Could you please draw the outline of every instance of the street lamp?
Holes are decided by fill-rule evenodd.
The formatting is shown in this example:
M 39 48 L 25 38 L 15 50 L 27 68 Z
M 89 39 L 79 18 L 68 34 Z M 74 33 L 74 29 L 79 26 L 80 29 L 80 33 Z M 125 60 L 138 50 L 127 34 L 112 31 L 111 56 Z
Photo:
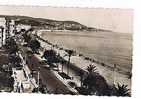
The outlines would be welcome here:
M 39 83 L 40 77 L 40 67 L 38 67 L 38 74 L 37 72 L 38 76 L 38 94 L 39 92 L 39 87 L 40 81 Z
M 114 64 L 113 71 L 113 84 L 115 84 L 115 74 L 116 64 Z

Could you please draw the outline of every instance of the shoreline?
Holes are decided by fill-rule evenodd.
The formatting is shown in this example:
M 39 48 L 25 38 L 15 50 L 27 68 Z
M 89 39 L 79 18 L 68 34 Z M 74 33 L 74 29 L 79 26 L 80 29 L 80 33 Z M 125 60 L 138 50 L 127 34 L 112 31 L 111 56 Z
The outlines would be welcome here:
M 106 63 L 102 63 L 98 61 L 98 62 L 92 60 L 91 58 L 87 57 L 88 59 L 84 59 L 84 57 L 87 58 L 84 56 L 83 55 L 82 53 L 81 55 L 79 54 L 76 52 L 74 52 L 78 54 L 74 55 L 76 56 L 72 56 L 71 60 L 72 64 L 73 64 L 79 68 L 84 69 L 85 69 L 85 67 L 89 64 L 92 64 L 93 63 L 97 65 L 98 69 L 98 70 L 102 76 L 104 76 L 105 79 L 106 77 L 106 81 L 111 85 L 112 85 L 113 79 L 113 75 L 112 77 L 113 73 L 113 67 L 110 66 L 105 64 Z M 116 70 L 114 67 L 115 75 L 121 75 L 119 76 L 114 76 L 114 80 L 116 77 L 116 81 L 120 82 L 119 81 L 121 82 L 119 83 L 125 82 L 122 84 L 127 84 L 130 90 L 131 88 L 131 79 L 128 79 L 128 76 L 132 74 L 131 73 L 123 71 L 119 71 L 119 68 L 116 67 Z M 77 64 L 79 63 L 74 61 L 76 60 L 75 57 L 78 58 L 76 57 L 81 58 L 77 60 L 80 62 L 81 62 L 83 63 Z M 60 50 L 59 47 L 56 49 L 57 51 Z M 37 38 L 41 40 L 43 39 L 40 37 Z M 63 49 L 65 48 L 61 49 L 62 51 L 66 51 Z M 46 40 L 43 41 L 46 43 Z M 53 45 L 51 42 L 51 46 Z M 86 64 L 87 64 L 87 65 L 83 65 Z M 105 71 L 106 69 L 106 73 Z
M 121 68 L 122 69 L 125 71 L 130 72 L 132 68 L 132 55 L 130 55 L 130 53 L 132 50 L 133 49 L 128 48 L 126 52 L 125 50 L 126 49 L 123 49 L 126 43 L 124 45 L 121 49 L 117 47 L 114 47 L 116 48 L 110 50 L 110 48 L 114 48 L 112 47 L 111 46 L 115 43 L 112 43 L 112 45 L 106 45 L 106 46 L 110 46 L 108 48 L 106 47 L 102 47 L 102 46 L 104 42 L 98 43 L 93 43 L 96 44 L 96 46 L 95 45 L 93 46 L 92 44 L 88 45 L 87 44 L 90 44 L 86 42 L 86 45 L 85 50 L 84 47 L 85 41 L 81 41 L 84 39 L 83 38 L 84 37 L 88 35 L 86 34 L 83 35 L 83 32 L 82 34 L 82 40 L 79 37 L 79 36 L 80 32 L 77 37 L 74 35 L 78 35 L 76 34 L 74 34 L 71 38 L 71 30 L 70 33 L 57 33 L 55 31 L 55 34 L 53 32 L 53 34 L 49 32 L 49 35 L 47 36 L 46 32 L 42 33 L 40 30 L 38 33 L 38 35 L 42 37 L 42 38 L 46 40 L 47 38 L 50 42 L 51 39 L 51 43 L 55 45 L 56 46 L 58 46 L 65 49 L 70 49 L 76 52 L 78 53 L 76 54 L 83 54 L 83 56 L 87 57 L 91 60 L 95 59 L 95 60 L 100 62 L 98 63 L 105 63 L 106 65 L 110 65 L 112 68 L 114 64 L 118 65 L 119 69 Z M 73 36 L 74 37 L 74 41 L 69 43 L 69 39 L 70 40 L 73 40 Z M 63 39 L 64 38 L 61 39 L 63 40 L 65 41 L 61 41 L 60 41 L 62 36 L 63 37 L 66 37 Z M 103 54 L 104 49 L 98 49 L 101 48 L 106 48 L 105 51 Z M 98 40 L 96 35 L 96 40 L 93 41 L 99 40 L 99 37 Z M 74 42 L 74 46 L 71 47 L 71 46 Z M 116 43 L 117 45 L 118 43 L 118 42 L 114 40 Z M 110 38 L 106 38 L 106 42 L 108 39 Z M 87 38 L 83 40 L 89 39 L 89 38 Z M 102 39 L 104 38 L 100 38 L 100 41 Z M 80 43 L 80 45 L 76 44 L 79 43 Z M 79 47 L 81 47 L 82 46 L 81 50 Z M 47 37 L 46 39 L 45 39 L 46 35 Z M 90 36 L 91 36 L 91 33 L 90 35 L 88 34 Z M 92 39 L 94 38 L 90 38 L 90 39 Z M 76 40 L 79 39 L 80 39 L 81 40 Z M 105 53 L 106 51 L 107 53 L 107 54 Z M 108 42 L 106 43 L 107 44 L 108 44 Z M 125 51 L 126 53 L 124 54 Z M 58 35 L 54 35 L 56 34 Z M 59 35 L 61 34 L 61 36 Z M 68 36 L 66 35 L 68 34 Z M 81 34 L 80 36 L 81 38 Z M 68 41 L 66 41 L 67 39 Z M 90 42 L 89 40 L 88 42 Z M 99 44 L 98 46 L 97 44 Z M 101 46 L 100 44 L 102 44 Z M 93 33 L 92 35 L 93 36 Z M 118 62 L 119 61 L 121 62 Z

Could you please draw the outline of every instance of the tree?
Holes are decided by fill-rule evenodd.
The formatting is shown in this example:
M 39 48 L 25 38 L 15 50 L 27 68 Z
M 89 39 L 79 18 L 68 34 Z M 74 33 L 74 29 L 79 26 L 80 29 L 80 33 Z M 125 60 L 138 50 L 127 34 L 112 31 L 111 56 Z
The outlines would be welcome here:
M 10 47 L 12 48 L 8 49 L 10 50 L 9 53 L 12 54 L 17 54 L 15 53 L 19 51 L 19 47 L 16 45 L 14 45 Z
M 43 56 L 41 57 L 44 57 L 47 61 L 49 63 L 54 63 L 58 62 L 58 58 L 56 56 L 56 52 L 55 51 L 51 49 L 52 50 L 45 50 Z
M 14 39 L 11 37 L 12 38 L 8 38 L 6 39 L 6 43 L 5 47 L 9 50 L 9 54 L 16 54 L 17 51 L 19 51 L 19 48 Z
M 94 73 L 95 72 L 96 74 L 97 70 L 96 72 L 97 69 L 95 68 L 97 67 L 91 64 L 88 66 L 87 67 L 87 71 L 90 73 Z
M 10 47 L 16 45 L 16 43 L 12 37 L 8 38 L 6 40 L 6 45 L 5 45 L 7 49 L 8 49 L 12 48 Z
M 109 88 L 109 87 L 104 77 L 97 73 L 90 73 L 92 74 L 88 74 L 88 75 L 83 81 L 83 86 L 88 89 L 90 94 L 103 95 L 110 95 Z
M 122 84 L 124 85 L 120 85 L 118 82 L 117 87 L 114 88 L 115 90 L 113 94 L 113 95 L 118 96 L 130 96 L 130 93 L 128 87 L 127 89 L 127 85 Z
M 89 93 L 89 94 L 104 95 L 110 95 L 110 92 L 109 87 L 104 77 L 100 75 L 100 74 L 96 72 L 97 68 L 96 70 L 96 66 L 92 65 L 89 65 L 87 68 L 88 73 L 87 74 L 84 78 L 83 83 L 83 87 L 87 89 Z
M 65 50 L 68 54 L 69 57 L 67 67 L 67 73 L 69 76 L 69 69 L 70 63 L 70 59 L 73 53 L 73 50 Z
M 24 41 L 28 43 L 31 39 L 30 35 L 29 35 L 26 33 L 25 33 L 22 35 L 24 39 Z
M 34 39 L 29 42 L 29 46 L 30 46 L 33 52 L 37 52 L 40 47 L 40 42 L 38 40 Z
M 63 73 L 64 65 L 66 63 L 65 60 L 62 59 L 61 61 L 62 67 L 62 71 Z
M 19 65 L 21 62 L 22 61 L 20 57 L 19 56 L 11 55 L 9 58 L 10 63 L 11 63 L 15 66 L 19 66 Z

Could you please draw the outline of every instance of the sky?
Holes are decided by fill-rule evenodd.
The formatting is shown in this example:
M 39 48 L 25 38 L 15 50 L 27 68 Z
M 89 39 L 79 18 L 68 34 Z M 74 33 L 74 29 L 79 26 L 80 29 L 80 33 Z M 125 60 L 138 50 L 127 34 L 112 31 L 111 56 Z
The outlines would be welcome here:
M 134 13 L 133 9 L 127 9 L 111 8 L 107 9 L 101 8 L 64 8 L 50 7 L 32 6 L 0 6 L 0 14 L 3 15 L 21 15 L 34 17 L 51 19 L 64 21 L 67 20 L 76 21 L 82 24 L 87 26 L 99 28 L 103 29 L 110 30 L 117 32 L 128 33 L 133 33 L 133 11 Z

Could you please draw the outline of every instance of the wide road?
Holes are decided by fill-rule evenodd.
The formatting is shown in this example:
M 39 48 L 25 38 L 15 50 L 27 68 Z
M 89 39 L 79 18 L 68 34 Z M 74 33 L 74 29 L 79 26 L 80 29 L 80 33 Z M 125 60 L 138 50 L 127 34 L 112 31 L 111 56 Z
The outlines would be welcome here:
M 21 52 L 22 56 L 26 57 L 27 64 L 31 72 L 32 70 L 39 71 L 40 73 L 40 77 L 42 84 L 47 86 L 47 88 L 49 91 L 49 93 L 54 94 L 77 94 L 75 93 L 70 91 L 70 90 L 63 82 L 59 80 L 53 72 L 47 68 L 44 68 L 46 67 L 42 64 L 40 64 L 41 59 L 40 61 L 39 59 L 36 55 L 32 54 L 29 56 L 29 53 L 25 53 L 28 51 L 28 48 L 23 46 L 18 40 L 17 43 L 19 47 L 21 50 Z M 36 81 L 38 81 L 38 77 L 37 72 L 32 75 L 35 77 Z M 39 69 L 40 67 L 40 71 Z
M 44 67 L 44 66 L 40 64 L 40 60 L 33 54 L 33 55 L 29 57 L 28 55 L 27 57 L 27 61 L 29 69 L 32 70 L 38 71 L 39 70 L 40 74 L 40 79 L 41 79 L 43 84 L 47 86 L 47 89 L 51 92 L 49 93 L 64 94 L 72 94 L 72 92 L 70 92 L 70 91 L 67 87 L 67 86 L 62 83 L 63 82 L 59 80 L 49 69 Z M 34 76 L 36 80 L 37 81 L 38 81 L 37 78 L 37 74 L 38 73 L 34 74 Z M 40 68 L 40 71 L 39 69 Z

